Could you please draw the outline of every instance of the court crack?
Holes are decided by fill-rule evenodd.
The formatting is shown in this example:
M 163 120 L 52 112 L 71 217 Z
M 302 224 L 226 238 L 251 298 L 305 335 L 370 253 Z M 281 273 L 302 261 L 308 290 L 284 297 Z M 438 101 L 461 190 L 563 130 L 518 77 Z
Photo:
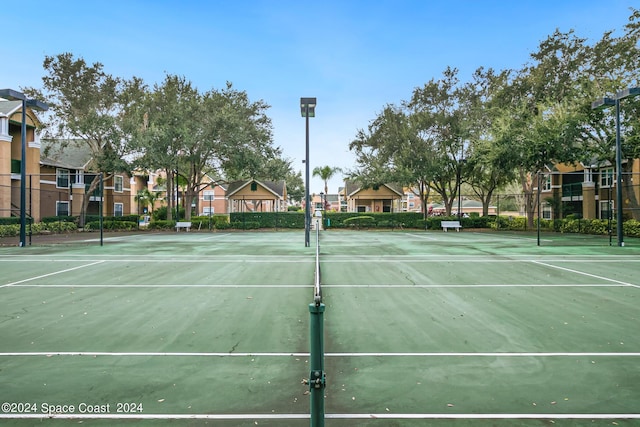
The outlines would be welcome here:
M 239 344 L 239 342 L 237 342 L 231 349 L 229 352 L 229 353 L 233 353 L 236 349 Z

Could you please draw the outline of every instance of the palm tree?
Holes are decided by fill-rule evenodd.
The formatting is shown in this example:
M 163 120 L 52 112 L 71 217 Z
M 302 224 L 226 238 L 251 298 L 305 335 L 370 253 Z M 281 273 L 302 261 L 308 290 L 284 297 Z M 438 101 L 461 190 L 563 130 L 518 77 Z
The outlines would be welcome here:
M 140 205 L 143 208 L 149 206 L 149 213 L 152 214 L 155 202 L 160 198 L 161 192 L 157 191 L 152 193 L 147 187 L 145 187 L 138 191 L 138 194 L 134 198 Z
M 325 167 L 314 167 L 312 175 L 315 177 L 320 177 L 324 182 L 324 190 L 325 194 L 328 194 L 328 186 L 327 182 L 334 176 L 339 172 L 343 172 L 341 168 L 337 167 L 323 166 Z

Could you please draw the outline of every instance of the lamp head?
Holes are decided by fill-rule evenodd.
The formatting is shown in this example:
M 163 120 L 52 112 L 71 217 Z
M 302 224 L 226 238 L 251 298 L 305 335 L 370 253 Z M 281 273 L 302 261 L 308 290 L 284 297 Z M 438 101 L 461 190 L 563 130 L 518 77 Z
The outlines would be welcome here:
M 11 89 L 0 89 L 0 98 L 3 98 L 7 100 L 13 101 L 18 100 L 22 101 L 26 100 L 26 96 L 21 92 L 16 91 Z
M 640 87 L 635 87 L 637 88 L 627 88 L 621 91 L 617 92 L 616 97 L 616 99 L 622 99 L 627 97 L 640 95 Z
M 606 97 L 597 100 L 592 103 L 591 106 L 592 109 L 600 109 L 604 108 L 608 106 L 614 106 L 616 102 L 614 99 Z
M 308 113 L 308 117 L 315 117 L 316 98 L 303 97 L 300 100 L 301 113 L 302 117 L 307 117 L 307 111 Z

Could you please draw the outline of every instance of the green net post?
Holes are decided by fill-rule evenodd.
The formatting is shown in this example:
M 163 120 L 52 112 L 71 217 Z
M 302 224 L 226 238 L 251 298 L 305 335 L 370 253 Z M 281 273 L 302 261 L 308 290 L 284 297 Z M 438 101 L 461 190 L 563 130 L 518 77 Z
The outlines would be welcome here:
M 324 427 L 324 397 L 326 382 L 324 367 L 324 348 L 323 325 L 323 316 L 325 309 L 325 305 L 321 303 L 309 303 L 310 321 L 310 374 L 309 378 L 310 396 L 310 427 Z

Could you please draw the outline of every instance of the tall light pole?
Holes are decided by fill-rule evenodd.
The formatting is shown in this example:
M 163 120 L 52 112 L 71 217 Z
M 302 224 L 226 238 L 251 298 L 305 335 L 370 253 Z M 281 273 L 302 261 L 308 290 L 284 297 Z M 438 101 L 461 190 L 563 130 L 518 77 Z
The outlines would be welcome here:
M 310 98 L 300 98 L 300 104 L 302 117 L 305 117 L 306 124 L 305 165 L 305 241 L 305 245 L 306 247 L 310 246 L 310 225 L 311 221 L 310 210 L 310 196 L 309 181 L 310 177 L 309 172 L 309 117 L 315 117 L 316 98 Z
M 28 105 L 31 109 L 44 111 L 48 110 L 48 105 L 40 101 L 27 98 L 24 93 L 9 89 L 0 89 L 0 98 L 11 100 L 18 100 L 22 101 L 21 133 L 21 161 L 20 172 L 21 176 L 20 191 L 20 247 L 26 246 L 26 110 Z
M 628 88 L 621 91 L 617 92 L 615 98 L 604 97 L 597 100 L 592 103 L 592 109 L 598 109 L 605 108 L 609 106 L 615 106 L 616 132 L 615 154 L 616 168 L 616 222 L 618 246 L 624 246 L 623 227 L 623 216 L 622 177 L 622 157 L 620 127 L 620 100 L 632 96 L 640 95 L 640 88 Z

